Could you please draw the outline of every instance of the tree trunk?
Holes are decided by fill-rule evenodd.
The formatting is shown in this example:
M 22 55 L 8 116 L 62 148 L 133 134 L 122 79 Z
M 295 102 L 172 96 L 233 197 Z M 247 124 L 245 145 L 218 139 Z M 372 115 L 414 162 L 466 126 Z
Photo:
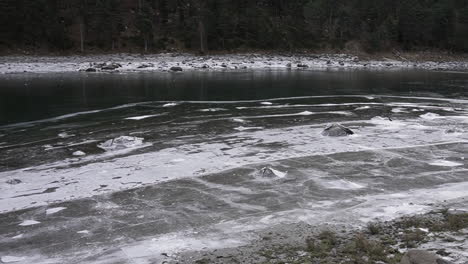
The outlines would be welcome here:
M 199 28 L 200 46 L 200 52 L 203 54 L 207 53 L 206 52 L 206 36 L 205 27 L 203 22 L 201 18 L 199 20 Z
M 80 23 L 80 47 L 81 53 L 84 53 L 84 24 L 82 20 Z

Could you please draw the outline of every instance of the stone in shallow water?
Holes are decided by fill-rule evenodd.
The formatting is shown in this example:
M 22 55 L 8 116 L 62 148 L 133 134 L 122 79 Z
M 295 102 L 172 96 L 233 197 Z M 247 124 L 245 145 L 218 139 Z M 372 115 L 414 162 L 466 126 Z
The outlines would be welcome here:
M 424 250 L 409 250 L 403 257 L 400 263 L 401 264 L 451 264 L 451 262 L 449 262 L 440 258 L 435 254 Z
M 322 132 L 323 137 L 324 136 L 337 137 L 341 137 L 351 135 L 355 134 L 354 133 L 352 130 L 339 124 L 333 124 L 328 126 Z
M 128 136 L 122 136 L 117 138 L 109 140 L 105 142 L 98 145 L 99 148 L 106 150 L 117 150 L 122 149 L 129 148 L 141 145 L 143 144 L 143 138 L 134 137 Z

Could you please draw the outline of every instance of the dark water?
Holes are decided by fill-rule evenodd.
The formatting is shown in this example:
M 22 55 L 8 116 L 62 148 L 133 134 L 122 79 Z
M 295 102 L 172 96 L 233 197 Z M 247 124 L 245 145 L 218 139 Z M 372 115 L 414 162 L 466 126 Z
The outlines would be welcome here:
M 169 73 L 102 74 L 67 73 L 63 74 L 20 74 L 0 76 L 0 125 L 36 120 L 70 113 L 110 107 L 130 103 L 150 101 L 218 101 L 247 100 L 302 96 L 360 94 L 464 97 L 468 96 L 468 74 L 437 72 L 413 71 L 375 72 L 363 71 L 257 71 L 253 72 L 190 72 L 177 74 Z

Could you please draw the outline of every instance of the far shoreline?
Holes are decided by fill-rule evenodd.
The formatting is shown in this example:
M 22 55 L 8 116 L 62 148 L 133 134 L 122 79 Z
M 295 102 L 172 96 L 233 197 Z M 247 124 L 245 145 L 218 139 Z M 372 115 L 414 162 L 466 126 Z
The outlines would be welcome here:
M 59 56 L 51 55 L 46 56 L 38 55 L 16 55 L 0 56 L 0 74 L 26 73 L 105 72 L 147 72 L 190 71 L 194 70 L 213 71 L 278 69 L 304 70 L 311 69 L 315 70 L 332 69 L 361 69 L 380 70 L 417 69 L 426 70 L 449 71 L 468 72 L 468 56 L 460 54 L 456 56 L 444 53 L 400 53 L 374 54 L 330 53 L 267 53 L 263 52 L 249 53 L 225 53 L 201 55 L 190 53 L 180 53 L 135 54 L 123 53 L 112 54 L 78 55 Z

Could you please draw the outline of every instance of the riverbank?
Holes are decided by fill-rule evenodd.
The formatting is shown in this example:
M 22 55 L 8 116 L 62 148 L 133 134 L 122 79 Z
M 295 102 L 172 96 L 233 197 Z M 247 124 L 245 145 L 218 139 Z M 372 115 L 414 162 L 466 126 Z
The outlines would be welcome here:
M 120 54 L 77 56 L 8 56 L 0 57 L 0 74 L 7 74 L 28 72 L 35 73 L 68 72 L 149 72 L 182 71 L 196 70 L 203 71 L 255 70 L 282 69 L 300 70 L 311 69 L 321 70 L 326 69 L 338 70 L 343 69 L 413 69 L 436 70 L 468 71 L 468 60 L 461 56 L 459 60 L 453 57 L 444 55 L 418 54 L 385 54 L 372 56 L 368 55 L 330 54 L 301 54 L 291 55 L 251 54 L 227 54 L 200 56 L 181 53 L 164 53 L 162 54 L 141 55 L 133 54 Z
M 272 228 L 263 232 L 258 240 L 249 245 L 232 249 L 223 249 L 206 252 L 193 252 L 176 257 L 167 263 L 310 263 L 406 263 L 404 259 L 410 258 L 411 263 L 427 263 L 428 259 L 434 260 L 434 263 L 442 263 L 447 264 L 454 263 L 465 264 L 468 258 L 468 211 L 461 209 L 440 208 L 425 214 L 408 216 L 389 221 L 382 221 L 370 222 L 366 226 L 332 225 L 311 226 L 306 224 L 297 224 Z

